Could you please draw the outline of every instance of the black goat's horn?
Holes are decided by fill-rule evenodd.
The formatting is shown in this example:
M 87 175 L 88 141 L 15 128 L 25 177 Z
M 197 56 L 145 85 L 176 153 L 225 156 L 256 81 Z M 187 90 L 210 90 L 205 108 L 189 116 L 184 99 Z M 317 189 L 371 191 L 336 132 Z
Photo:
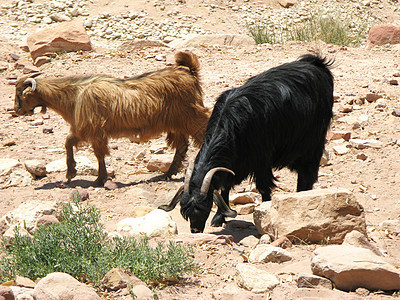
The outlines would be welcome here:
M 27 83 L 31 84 L 31 92 L 34 92 L 36 88 L 37 84 L 36 85 L 36 80 L 32 78 L 27 78 L 24 82 L 24 84 L 29 84 Z
M 180 200 L 181 197 L 184 190 L 184 186 L 180 187 L 173 199 L 171 200 L 170 204 L 166 205 L 162 205 L 157 208 L 168 212 L 169 211 L 173 210 L 177 204 Z
M 235 173 L 231 170 L 227 168 L 223 167 L 217 167 L 208 171 L 203 180 L 203 182 L 201 188 L 200 193 L 205 194 L 207 194 L 210 187 L 212 178 L 214 174 L 218 171 L 223 171 L 231 173 L 233 175 L 235 175 Z
M 194 162 L 190 161 L 187 169 L 184 181 L 184 192 L 189 193 L 189 185 L 192 175 L 194 167 Z
M 224 200 L 220 194 L 216 191 L 214 191 L 213 198 L 213 200 L 214 202 L 221 211 L 224 216 L 234 218 L 237 216 L 237 212 L 229 207 L 229 206 Z

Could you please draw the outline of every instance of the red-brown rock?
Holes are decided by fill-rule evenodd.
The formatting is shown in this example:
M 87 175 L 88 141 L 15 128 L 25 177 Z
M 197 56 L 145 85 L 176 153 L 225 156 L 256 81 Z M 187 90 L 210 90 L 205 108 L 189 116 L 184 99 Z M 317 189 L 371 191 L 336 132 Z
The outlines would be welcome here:
M 369 34 L 367 41 L 367 48 L 369 48 L 376 45 L 395 44 L 396 44 L 400 43 L 400 26 L 396 26 L 391 24 L 380 24 L 374 26 L 370 29 Z
M 52 53 L 55 53 L 59 51 L 66 51 L 68 52 L 81 50 L 86 51 L 94 50 L 89 38 L 83 25 L 78 22 L 67 22 L 36 32 L 28 37 L 27 42 L 30 51 L 31 57 L 35 60 L 37 57 Z

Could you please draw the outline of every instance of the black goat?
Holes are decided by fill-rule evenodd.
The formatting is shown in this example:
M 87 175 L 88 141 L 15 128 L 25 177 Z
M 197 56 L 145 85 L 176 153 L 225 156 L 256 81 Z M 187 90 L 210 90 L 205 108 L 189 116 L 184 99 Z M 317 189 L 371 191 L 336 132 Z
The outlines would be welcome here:
M 333 95 L 333 77 L 329 69 L 333 62 L 315 54 L 306 54 L 296 61 L 278 66 L 251 78 L 243 86 L 223 92 L 218 98 L 207 127 L 204 143 L 197 156 L 194 165 L 189 166 L 185 179 L 184 187 L 180 188 L 171 203 L 160 207 L 168 211 L 173 209 L 180 200 L 182 217 L 189 220 L 192 233 L 203 231 L 214 200 L 218 207 L 217 212 L 212 221 L 212 226 L 221 226 L 225 221 L 225 217 L 236 217 L 236 212 L 229 207 L 229 192 L 232 187 L 240 183 L 248 176 L 252 176 L 264 202 L 270 199 L 270 195 L 275 179 L 272 170 L 286 167 L 298 173 L 297 191 L 309 190 L 317 180 L 320 160 L 324 149 L 326 134 L 332 117 Z M 221 189 L 221 195 L 217 192 Z

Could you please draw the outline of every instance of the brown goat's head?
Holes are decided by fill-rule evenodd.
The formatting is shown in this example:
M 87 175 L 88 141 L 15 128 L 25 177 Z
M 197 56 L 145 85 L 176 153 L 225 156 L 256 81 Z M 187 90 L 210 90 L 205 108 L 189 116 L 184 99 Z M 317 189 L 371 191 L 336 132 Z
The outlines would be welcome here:
M 37 82 L 33 77 L 40 75 L 40 73 L 32 76 L 28 78 L 24 77 L 18 80 L 16 84 L 16 90 L 14 102 L 14 108 L 15 112 L 19 115 L 33 115 L 34 109 L 38 106 L 42 106 L 42 113 L 46 112 L 46 106 L 42 103 L 41 99 L 36 90 L 37 88 Z

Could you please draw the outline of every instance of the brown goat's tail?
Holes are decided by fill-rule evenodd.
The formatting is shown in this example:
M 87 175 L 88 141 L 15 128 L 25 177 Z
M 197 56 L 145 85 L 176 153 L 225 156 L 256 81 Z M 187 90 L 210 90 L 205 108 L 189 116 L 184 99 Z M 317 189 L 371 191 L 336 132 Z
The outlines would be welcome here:
M 189 68 L 192 75 L 196 76 L 197 77 L 199 76 L 200 64 L 198 59 L 196 55 L 193 53 L 189 51 L 181 51 L 175 54 L 175 61 L 177 66 L 185 66 Z

